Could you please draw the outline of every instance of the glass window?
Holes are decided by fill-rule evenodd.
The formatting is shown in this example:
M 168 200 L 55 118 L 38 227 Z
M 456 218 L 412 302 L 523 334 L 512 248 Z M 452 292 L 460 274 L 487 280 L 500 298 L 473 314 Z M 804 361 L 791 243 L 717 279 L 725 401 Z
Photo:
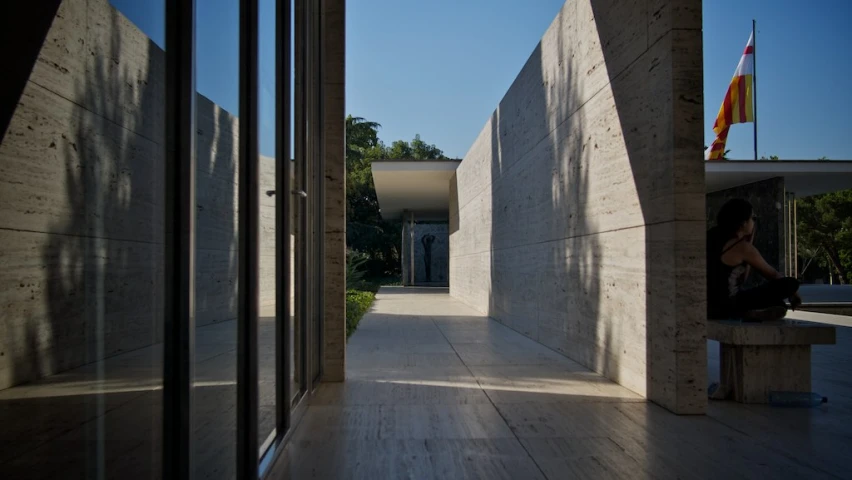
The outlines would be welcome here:
M 239 239 L 241 233 L 238 228 L 239 106 L 239 34 L 240 2 L 236 0 L 208 0 L 196 3 L 196 72 L 197 76 L 196 197 L 196 314 L 193 398 L 192 467 L 193 478 L 235 478 L 237 463 L 237 376 Z
M 161 478 L 164 266 L 164 120 L 165 105 L 164 0 L 100 1 L 67 0 L 62 2 L 34 2 L 19 7 L 21 35 L 14 64 L 2 74 L 19 86 L 16 105 L 0 105 L 0 262 L 0 297 L 4 310 L 0 325 L 0 477 L 38 479 L 73 478 Z
M 258 94 L 259 104 L 260 192 L 260 307 L 257 349 L 259 393 L 258 429 L 260 453 L 264 452 L 274 439 L 276 432 L 276 342 L 277 334 L 276 309 L 276 196 L 266 192 L 274 192 L 276 170 L 279 166 L 276 160 L 276 30 L 276 0 L 259 0 L 258 44 L 259 52 L 258 64 L 260 81 Z

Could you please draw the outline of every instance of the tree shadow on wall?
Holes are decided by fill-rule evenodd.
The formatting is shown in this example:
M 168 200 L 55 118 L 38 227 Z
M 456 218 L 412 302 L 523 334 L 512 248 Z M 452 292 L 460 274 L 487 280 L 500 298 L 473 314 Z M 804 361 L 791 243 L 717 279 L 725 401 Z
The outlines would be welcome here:
M 706 302 L 704 260 L 706 223 L 703 148 L 703 75 L 701 0 L 660 1 L 655 10 L 639 3 L 617 7 L 612 0 L 590 0 L 608 73 L 616 110 L 645 226 L 646 384 L 648 398 L 678 413 L 703 413 L 706 406 Z M 646 24 L 632 27 L 623 23 L 627 15 L 646 17 Z
M 612 338 L 610 324 L 602 318 L 602 252 L 597 227 L 587 213 L 589 205 L 589 163 L 598 147 L 596 139 L 587 133 L 576 62 L 563 51 L 563 28 L 557 28 L 544 36 L 491 118 L 491 289 L 489 297 L 489 316 L 598 372 L 608 374 L 618 369 L 614 356 L 607 354 Z M 550 56 L 554 49 L 559 61 L 542 61 L 545 49 Z M 555 25 L 569 20 L 563 8 L 554 21 Z
M 703 411 L 705 403 L 706 343 L 704 336 L 704 193 L 701 139 L 703 117 L 700 0 L 658 2 L 662 9 L 654 12 L 645 1 L 592 0 L 566 3 L 554 23 L 573 22 L 547 32 L 491 119 L 491 286 L 488 315 L 630 388 L 645 389 L 647 397 L 683 414 Z M 638 418 L 645 441 L 666 435 L 651 405 Z M 629 198 L 606 184 L 624 179 L 635 184 L 636 196 Z M 654 472 L 665 467 L 654 457 L 646 470 Z M 627 218 L 636 197 L 640 219 Z M 603 52 L 603 65 L 590 62 L 597 50 Z M 653 36 L 672 35 L 659 47 Z M 697 24 L 681 31 L 690 18 Z M 652 458 L 656 452 L 651 447 L 645 453 Z
M 51 219 L 39 248 L 41 282 L 31 286 L 34 306 L 10 334 L 26 345 L 11 362 L 14 384 L 43 379 L 35 388 L 41 389 L 42 400 L 18 400 L 2 405 L 4 416 L 52 420 L 15 423 L 24 430 L 7 429 L 2 439 L 29 438 L 31 442 L 17 442 L 18 449 L 0 457 L 0 463 L 12 458 L 28 479 L 92 474 L 92 469 L 120 470 L 119 456 L 130 455 L 141 465 L 134 475 L 147 478 L 159 475 L 162 397 L 151 389 L 162 383 L 165 179 L 165 53 L 104 0 L 65 4 L 68 13 L 81 5 L 86 19 L 82 28 L 65 19 L 62 32 L 80 35 L 85 76 L 78 77 L 69 98 L 50 105 L 28 105 L 35 115 L 31 134 L 53 157 L 35 165 L 58 179 L 55 196 L 39 197 Z M 200 95 L 198 100 L 197 215 L 198 236 L 197 325 L 236 319 L 236 197 L 236 118 Z M 83 385 L 92 393 L 74 398 L 73 407 L 53 393 L 52 386 L 64 383 Z M 196 355 L 201 359 L 209 351 L 229 350 L 235 366 L 236 330 L 213 346 L 202 345 Z M 128 418 L 118 414 L 132 400 L 134 421 L 141 427 L 127 430 L 125 436 L 103 436 L 100 431 L 121 431 Z M 235 387 L 229 387 L 231 403 L 225 402 L 213 416 L 234 410 Z M 84 437 L 85 443 L 71 450 L 63 439 Z M 217 469 L 221 462 L 206 462 L 201 468 Z M 61 458 L 68 462 L 43 462 L 44 458 Z M 118 392 L 109 387 L 115 384 L 127 385 Z
M 238 267 L 237 182 L 238 155 L 237 118 L 199 93 L 197 97 L 197 127 L 196 252 L 196 352 L 195 357 L 196 381 L 202 381 L 201 372 L 215 372 L 213 386 L 196 384 L 192 408 L 194 424 L 202 426 L 193 435 L 207 440 L 194 442 L 194 458 L 204 459 L 193 464 L 194 475 L 203 478 L 217 478 L 230 476 L 236 462 L 236 449 L 231 447 L 236 434 L 236 421 L 234 415 L 236 405 L 237 359 L 237 271 Z
M 163 133 L 161 129 L 163 114 L 163 52 L 149 41 L 145 66 L 137 67 L 122 59 L 130 56 L 122 44 L 125 30 L 131 28 L 115 9 L 110 9 L 109 25 L 92 24 L 87 39 L 96 39 L 86 47 L 86 78 L 77 82 L 77 98 L 85 108 L 75 108 L 72 135 L 58 142 L 65 154 L 65 184 L 69 216 L 51 229 L 63 234 L 53 235 L 42 256 L 48 269 L 48 298 L 55 352 L 68 352 L 68 356 L 54 358 L 54 368 L 62 370 L 160 342 L 162 338 L 163 232 Z
M 237 288 L 238 250 L 237 217 L 237 179 L 236 174 L 238 166 L 237 118 L 199 93 L 197 97 L 197 202 L 196 218 L 197 226 L 196 326 L 200 326 L 237 319 Z
M 43 315 L 32 315 L 24 321 L 26 349 L 14 363 L 16 383 L 43 380 L 29 388 L 39 394 L 3 403 L 4 415 L 32 419 L 14 424 L 20 431 L 8 431 L 4 434 L 30 441 L 1 469 L 15 478 L 50 478 L 93 475 L 97 471 L 113 476 L 107 469 L 122 467 L 112 461 L 126 454 L 138 461 L 136 474 L 145 477 L 157 476 L 160 456 L 154 447 L 161 434 L 161 397 L 152 391 L 162 380 L 161 350 L 151 346 L 161 342 L 163 331 L 163 164 L 164 54 L 152 43 L 138 44 L 141 34 L 105 2 L 103 7 L 87 9 L 71 3 L 67 9 L 82 8 L 87 18 L 82 59 L 84 76 L 76 79 L 70 100 L 42 89 L 44 96 L 57 104 L 31 105 L 39 115 L 31 138 L 46 145 L 37 147 L 53 154 L 38 165 L 47 178 L 58 178 L 57 192 L 44 192 L 50 202 L 45 210 L 51 219 L 40 241 L 40 294 L 32 299 L 42 303 Z M 139 351 L 127 360 L 100 362 L 132 350 Z M 76 388 L 83 393 L 70 400 L 61 391 Z M 41 180 L 34 168 L 33 183 Z M 10 388 L 10 398 L 18 398 Z

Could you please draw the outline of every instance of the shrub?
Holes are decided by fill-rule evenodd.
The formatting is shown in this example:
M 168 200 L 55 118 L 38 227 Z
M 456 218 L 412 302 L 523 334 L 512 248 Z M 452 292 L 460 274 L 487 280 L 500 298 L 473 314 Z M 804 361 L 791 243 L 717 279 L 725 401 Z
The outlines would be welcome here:
M 368 255 L 352 250 L 347 250 L 346 259 L 346 279 L 347 289 L 358 290 L 364 290 L 365 282 L 364 280 L 366 272 L 365 264 L 369 259 Z
M 365 278 L 362 283 L 360 290 L 369 291 L 376 293 L 380 290 L 381 287 L 390 286 L 400 286 L 402 281 L 397 277 L 378 277 L 374 278 Z
M 353 290 L 349 289 L 346 293 L 346 327 L 347 339 L 354 332 L 358 324 L 364 315 L 370 308 L 375 298 L 375 292 Z

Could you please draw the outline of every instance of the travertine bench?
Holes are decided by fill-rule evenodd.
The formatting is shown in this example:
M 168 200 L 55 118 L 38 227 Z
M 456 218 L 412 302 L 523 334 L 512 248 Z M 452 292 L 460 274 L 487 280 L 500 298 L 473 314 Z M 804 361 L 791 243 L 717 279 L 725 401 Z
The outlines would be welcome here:
M 836 344 L 836 327 L 787 319 L 773 322 L 751 323 L 709 320 L 707 326 L 707 338 L 720 342 L 720 363 L 721 385 L 728 389 L 736 401 L 744 403 L 767 403 L 769 391 L 792 391 L 811 392 L 811 344 Z

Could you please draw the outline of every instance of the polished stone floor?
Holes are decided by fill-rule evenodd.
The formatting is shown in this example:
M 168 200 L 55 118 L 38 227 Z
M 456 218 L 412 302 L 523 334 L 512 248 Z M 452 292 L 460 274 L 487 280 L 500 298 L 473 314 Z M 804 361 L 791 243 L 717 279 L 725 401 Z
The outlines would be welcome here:
M 156 344 L 51 376 L 40 381 L 0 391 L 0 479 L 161 479 L 163 344 Z M 198 327 L 195 348 L 193 407 L 193 478 L 215 480 L 236 478 L 236 425 L 237 333 L 235 320 Z M 262 445 L 275 428 L 275 328 L 272 308 L 265 308 L 258 329 L 259 389 L 258 442 Z
M 451 299 L 442 289 L 383 289 L 375 305 L 347 344 L 347 383 L 321 385 L 271 478 L 365 479 L 708 478 L 852 478 L 852 328 L 838 328 L 838 345 L 814 347 L 813 388 L 831 400 L 821 408 L 788 410 L 713 401 L 706 417 L 677 417 L 558 354 Z M 162 427 L 162 347 L 155 346 L 127 353 L 0 392 L 0 479 L 41 479 L 92 478 L 159 479 Z M 193 440 L 194 478 L 227 479 L 235 476 L 236 322 L 226 322 L 198 328 L 196 348 Z M 267 315 L 260 324 L 260 443 L 272 431 L 274 408 L 274 325 Z M 717 376 L 718 344 L 709 342 L 710 378 Z
M 816 409 L 786 409 L 712 401 L 705 417 L 677 417 L 560 355 L 451 299 L 443 290 L 385 289 L 347 344 L 347 382 L 322 385 L 301 420 L 288 447 L 273 471 L 273 478 L 314 479 L 472 479 L 747 478 L 850 478 L 852 472 L 852 397 L 852 331 L 840 327 L 837 345 L 814 348 L 814 388 L 830 398 L 830 403 Z M 718 344 L 709 342 L 709 359 L 718 361 Z M 718 376 L 717 368 L 710 368 L 709 377 Z

